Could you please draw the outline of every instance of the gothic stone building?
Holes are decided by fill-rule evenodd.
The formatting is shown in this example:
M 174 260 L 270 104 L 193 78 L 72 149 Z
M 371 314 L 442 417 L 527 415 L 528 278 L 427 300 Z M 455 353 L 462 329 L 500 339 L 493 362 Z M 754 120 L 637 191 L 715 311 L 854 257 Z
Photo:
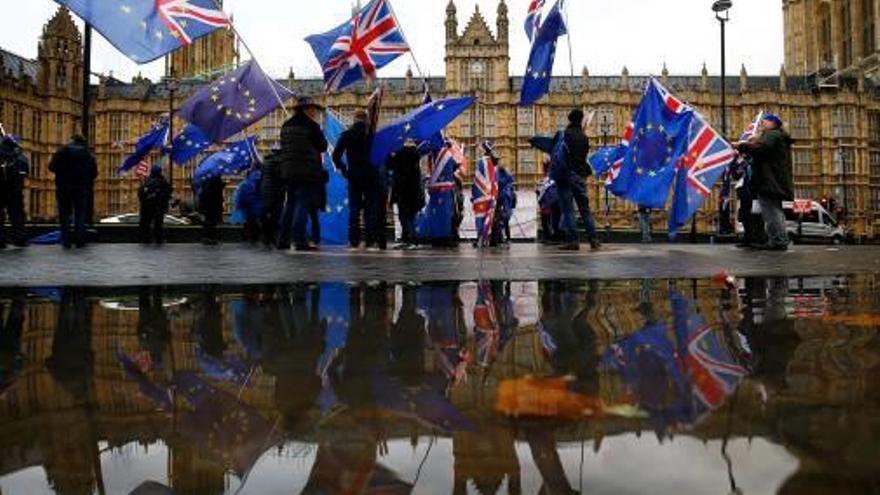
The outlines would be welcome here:
M 734 137 L 763 109 L 782 114 L 795 140 L 794 162 L 797 194 L 803 198 L 835 197 L 841 205 L 846 201 L 848 222 L 858 233 L 872 237 L 880 224 L 880 100 L 872 62 L 877 58 L 866 40 L 875 39 L 876 8 L 863 22 L 861 13 L 874 1 L 836 1 L 787 0 L 783 2 L 786 32 L 786 63 L 775 76 L 749 76 L 744 66 L 739 74 L 725 78 L 709 76 L 705 67 L 694 76 L 671 76 L 658 59 L 660 78 L 671 90 L 698 109 L 720 129 L 720 87 L 725 83 L 728 95 L 727 129 Z M 452 124 L 448 134 L 466 143 L 470 157 L 475 158 L 479 141 L 490 138 L 524 189 L 532 187 L 539 177 L 542 156 L 529 148 L 528 139 L 536 134 L 551 134 L 565 124 L 568 111 L 575 105 L 597 113 L 588 131 L 594 143 L 614 142 L 631 117 L 647 78 L 630 74 L 624 66 L 619 75 L 592 76 L 585 67 L 576 77 L 555 77 L 551 84 L 551 93 L 532 108 L 517 107 L 522 77 L 510 75 L 508 5 L 499 0 L 494 29 L 477 9 L 461 27 L 455 3 L 451 0 L 445 10 L 445 76 L 426 80 L 433 97 L 476 95 L 480 102 Z M 37 60 L 29 60 L 0 50 L 0 119 L 9 131 L 19 135 L 35 166 L 27 203 L 31 219 L 52 219 L 55 210 L 52 180 L 46 169 L 51 153 L 78 129 L 82 39 L 66 9 L 60 9 L 44 28 Z M 92 89 L 93 143 L 101 171 L 96 188 L 96 216 L 135 211 L 137 181 L 131 176 L 116 177 L 114 171 L 134 142 L 169 107 L 167 79 L 155 83 L 139 77 L 127 82 L 104 76 Z M 381 118 L 385 122 L 422 103 L 423 82 L 411 74 L 358 85 L 340 94 L 324 95 L 320 79 L 297 79 L 292 72 L 283 81 L 296 95 L 315 95 L 345 118 L 364 105 L 376 84 L 385 84 L 386 98 Z M 216 33 L 173 55 L 168 66 L 183 80 L 174 105 L 178 106 L 220 68 L 227 67 L 237 59 L 234 37 L 226 33 Z M 634 206 L 610 197 L 608 215 L 600 184 L 593 181 L 592 196 L 599 223 L 625 229 L 637 226 Z M 264 150 L 276 144 L 285 113 L 279 109 L 251 130 L 261 136 Z M 188 184 L 195 164 L 175 170 L 175 188 L 184 199 L 192 197 Z M 698 215 L 700 231 L 714 231 L 716 198 L 712 198 Z M 844 70 L 831 70 L 821 63 L 809 65 L 817 52 L 821 59 L 847 63 Z M 664 229 L 665 217 L 656 214 L 657 229 Z M 812 24 L 826 18 L 828 29 Z M 121 148 L 113 143 L 129 143 Z

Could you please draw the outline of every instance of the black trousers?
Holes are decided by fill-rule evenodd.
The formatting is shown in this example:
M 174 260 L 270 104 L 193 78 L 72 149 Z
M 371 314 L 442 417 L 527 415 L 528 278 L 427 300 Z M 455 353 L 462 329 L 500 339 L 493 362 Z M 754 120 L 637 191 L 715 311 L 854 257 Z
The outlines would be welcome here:
M 139 224 L 139 242 L 144 243 L 149 243 L 153 241 L 160 244 L 165 242 L 164 225 L 165 210 L 153 205 L 141 205 Z
M 88 213 L 89 192 L 75 188 L 58 188 L 56 191 L 56 197 L 59 215 L 62 244 L 67 247 L 74 243 L 80 245 L 84 245 L 86 240 L 86 225 Z

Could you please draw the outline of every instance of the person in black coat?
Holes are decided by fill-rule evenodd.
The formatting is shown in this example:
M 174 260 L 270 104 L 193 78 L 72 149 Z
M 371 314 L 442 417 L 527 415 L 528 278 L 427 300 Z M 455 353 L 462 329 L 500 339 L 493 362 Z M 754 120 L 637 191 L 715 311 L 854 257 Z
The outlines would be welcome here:
M 416 244 L 415 223 L 416 215 L 425 205 L 423 182 L 420 164 L 421 157 L 415 142 L 408 140 L 403 148 L 391 155 L 388 160 L 388 171 L 392 177 L 392 186 L 391 203 L 397 205 L 398 215 L 402 230 L 401 243 L 400 247 L 406 249 Z
M 368 113 L 362 110 L 355 112 L 353 125 L 342 134 L 333 153 L 333 162 L 336 167 L 348 181 L 349 197 L 349 243 L 352 248 L 359 248 L 362 237 L 362 226 L 361 217 L 364 216 L 365 240 L 368 247 L 378 244 L 380 238 L 384 238 L 382 218 L 376 213 L 381 209 L 377 203 L 382 196 L 376 192 L 384 189 L 381 180 L 379 170 L 370 163 L 370 137 L 368 127 Z
M 282 215 L 277 247 L 281 249 L 289 249 L 292 241 L 298 251 L 310 251 L 316 249 L 308 244 L 307 229 L 309 214 L 313 209 L 315 187 L 323 182 L 324 174 L 322 155 L 328 148 L 328 143 L 318 122 L 323 107 L 314 102 L 310 97 L 299 98 L 294 115 L 282 126 L 281 135 L 280 173 L 286 189 L 286 204 Z
M 72 138 L 71 142 L 58 150 L 50 161 L 49 171 L 55 174 L 56 196 L 59 212 L 62 246 L 67 249 L 71 248 L 74 244 L 78 247 L 84 247 L 86 243 L 86 225 L 89 214 L 89 201 L 92 193 L 91 189 L 97 176 L 97 166 L 95 158 L 88 149 L 86 140 L 81 136 L 77 135 Z
M 198 200 L 199 209 L 204 218 L 203 225 L 203 244 L 208 245 L 215 245 L 219 243 L 219 234 L 217 227 L 222 221 L 224 206 L 224 194 L 225 184 L 221 176 L 214 176 L 203 183 L 198 192 L 199 195 Z
M 573 211 L 576 206 L 586 229 L 588 239 L 593 250 L 600 248 L 594 217 L 589 205 L 586 180 L 593 172 L 587 161 L 590 148 L 589 141 L 583 129 L 584 112 L 576 108 L 568 116 L 569 124 L 562 134 L 567 150 L 566 160 L 567 176 L 561 180 L 557 179 L 558 194 L 562 212 L 562 223 L 566 238 L 566 243 L 561 249 L 566 250 L 579 250 L 577 222 Z
M 162 174 L 162 167 L 158 165 L 153 165 L 149 176 L 139 188 L 138 195 L 140 204 L 139 227 L 139 242 L 149 244 L 153 239 L 158 244 L 164 243 L 164 219 L 167 214 L 172 193 L 171 185 Z
M 6 236 L 4 212 L 9 218 L 11 229 L 11 235 L 9 240 L 16 246 L 23 247 L 27 245 L 25 227 L 24 194 L 25 180 L 29 173 L 29 163 L 15 139 L 10 136 L 5 136 L 0 143 L 0 249 L 5 248 L 7 240 Z
M 260 191 L 264 204 L 264 216 L 262 224 L 263 230 L 263 244 L 268 247 L 275 244 L 277 238 L 279 222 L 284 204 L 284 185 L 280 175 L 280 149 L 274 149 L 264 160 L 262 167 L 263 174 L 260 186 Z

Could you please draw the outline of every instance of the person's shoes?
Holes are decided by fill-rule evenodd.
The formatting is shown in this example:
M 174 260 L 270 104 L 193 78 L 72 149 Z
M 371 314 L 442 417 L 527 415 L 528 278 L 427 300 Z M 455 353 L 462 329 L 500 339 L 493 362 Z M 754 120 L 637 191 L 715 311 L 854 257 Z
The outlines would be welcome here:
M 787 244 L 780 244 L 776 245 L 771 245 L 769 248 L 770 251 L 784 252 L 789 250 L 789 245 Z
M 409 251 L 418 250 L 419 248 L 419 246 L 415 244 L 408 244 L 404 246 L 403 249 Z
M 602 246 L 600 242 L 599 241 L 594 239 L 590 241 L 590 246 L 591 250 L 595 251 L 600 250 Z
M 297 246 L 295 247 L 295 251 L 300 252 L 315 252 L 320 250 L 316 247 L 312 245 L 303 245 L 301 246 Z
M 75 243 L 76 248 L 79 249 L 85 248 L 88 245 L 84 242 L 80 241 Z
M 367 253 L 368 252 L 375 253 L 381 251 L 379 247 L 375 246 L 370 246 L 366 248 Z
M 749 249 L 753 248 L 753 244 L 749 242 L 740 242 L 735 245 L 736 248 L 743 249 Z
M 284 251 L 290 250 L 291 248 L 291 244 L 287 243 L 278 243 L 280 244 L 276 244 L 276 249 Z
M 407 248 L 408 244 L 403 242 L 393 245 L 392 248 L 394 250 L 403 250 Z
M 20 248 L 24 248 L 29 246 L 29 243 L 25 240 L 21 240 L 13 242 L 13 246 Z
M 580 249 L 580 245 L 576 243 L 567 243 L 559 247 L 560 252 L 561 251 L 579 251 Z

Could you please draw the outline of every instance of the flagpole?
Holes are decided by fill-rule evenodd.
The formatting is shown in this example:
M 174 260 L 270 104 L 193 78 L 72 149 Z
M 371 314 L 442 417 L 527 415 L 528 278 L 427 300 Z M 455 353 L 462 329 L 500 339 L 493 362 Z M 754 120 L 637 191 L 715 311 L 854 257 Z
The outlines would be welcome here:
M 83 47 L 83 70 L 82 87 L 81 132 L 87 143 L 90 143 L 90 87 L 91 65 L 92 27 L 87 21 L 84 28 Z
M 573 106 L 577 108 L 577 99 L 575 91 L 575 72 L 573 62 L 573 51 L 568 11 L 568 5 L 564 3 L 564 0 L 560 0 L 563 4 L 563 11 L 565 16 L 566 32 L 569 56 L 570 70 L 570 87 L 572 95 Z
M 409 53 L 412 59 L 420 78 L 425 82 L 427 88 L 427 82 L 412 48 L 412 46 L 409 42 L 402 27 L 402 26 L 390 1 L 387 2 L 388 7 L 401 35 L 409 49 Z
M 279 94 L 274 81 L 269 76 L 262 68 L 254 53 L 240 34 L 240 33 L 230 19 L 229 25 L 237 39 L 241 44 L 247 50 L 253 61 L 262 72 L 267 81 L 282 110 L 286 118 L 291 117 L 285 106 L 284 101 Z M 212 0 L 212 2 L 218 10 L 222 10 L 222 5 L 216 0 Z M 292 93 L 288 88 L 288 92 Z

